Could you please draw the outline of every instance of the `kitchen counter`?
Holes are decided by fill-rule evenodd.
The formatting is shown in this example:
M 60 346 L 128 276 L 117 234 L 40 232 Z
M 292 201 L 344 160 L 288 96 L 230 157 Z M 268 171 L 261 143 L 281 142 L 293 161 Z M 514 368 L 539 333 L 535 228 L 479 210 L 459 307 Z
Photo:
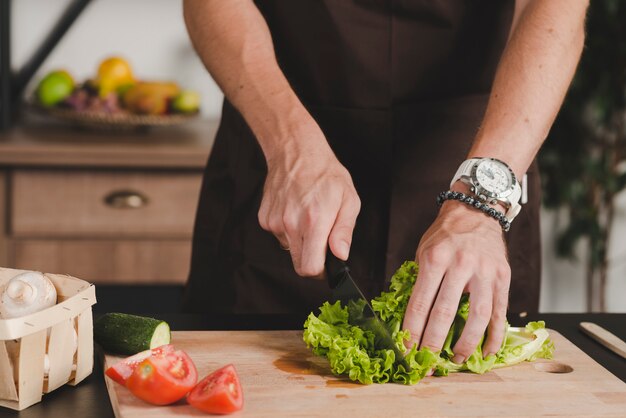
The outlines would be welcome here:
M 178 126 L 123 131 L 91 130 L 68 126 L 64 124 L 35 116 L 29 116 L 22 122 L 6 132 L 0 133 L 0 166 L 19 167 L 66 167 L 175 169 L 200 170 L 204 169 L 218 126 L 218 121 L 200 118 Z
M 76 387 L 65 386 L 44 397 L 43 401 L 19 413 L 0 408 L 0 417 L 40 418 L 59 417 L 73 417 L 110 418 L 114 416 L 108 397 L 100 362 L 96 360 L 94 373 Z M 521 318 L 510 318 L 511 325 L 520 325 L 531 320 L 544 319 L 549 327 L 558 331 L 602 365 L 622 380 L 626 382 L 626 361 L 614 354 L 579 331 L 578 324 L 582 321 L 594 322 L 604 327 L 622 338 L 626 340 L 626 314 L 539 314 Z M 184 314 L 157 314 L 157 316 L 168 321 L 174 330 L 283 329 L 300 329 L 304 318 L 295 318 L 287 316 L 230 316 L 210 317 L 202 315 Z M 150 299 L 150 290 L 144 290 L 144 296 Z

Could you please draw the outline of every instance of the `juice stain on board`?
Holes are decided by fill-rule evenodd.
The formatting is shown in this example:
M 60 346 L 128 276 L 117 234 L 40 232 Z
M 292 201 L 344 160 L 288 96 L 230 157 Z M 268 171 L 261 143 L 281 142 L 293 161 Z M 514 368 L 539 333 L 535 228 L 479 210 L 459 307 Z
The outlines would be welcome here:
M 334 376 L 327 365 L 323 365 L 302 357 L 291 354 L 286 354 L 277 359 L 273 363 L 277 369 L 295 376 L 288 378 L 290 380 L 304 380 L 296 376 L 301 375 L 316 375 L 326 379 L 326 387 L 354 389 L 365 386 L 346 379 L 339 379 Z M 307 386 L 308 389 L 316 386 Z

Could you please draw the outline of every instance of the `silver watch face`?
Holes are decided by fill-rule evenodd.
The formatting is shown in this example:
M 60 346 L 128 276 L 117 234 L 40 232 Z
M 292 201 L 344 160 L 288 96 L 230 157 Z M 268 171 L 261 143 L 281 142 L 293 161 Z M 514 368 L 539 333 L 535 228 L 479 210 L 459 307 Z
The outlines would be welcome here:
M 513 187 L 516 181 L 514 175 L 507 165 L 500 161 L 495 159 L 484 159 L 478 163 L 474 170 L 474 177 L 481 189 L 482 189 L 494 197 L 500 197 L 509 194 Z

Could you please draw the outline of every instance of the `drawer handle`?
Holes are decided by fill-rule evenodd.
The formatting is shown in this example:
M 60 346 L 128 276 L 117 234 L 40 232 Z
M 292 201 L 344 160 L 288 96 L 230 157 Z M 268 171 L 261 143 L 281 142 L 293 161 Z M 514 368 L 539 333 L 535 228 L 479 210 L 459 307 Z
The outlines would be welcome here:
M 105 196 L 104 201 L 107 206 L 118 209 L 137 209 L 146 206 L 150 200 L 146 196 L 139 192 L 131 190 L 117 190 L 119 191 L 114 191 Z

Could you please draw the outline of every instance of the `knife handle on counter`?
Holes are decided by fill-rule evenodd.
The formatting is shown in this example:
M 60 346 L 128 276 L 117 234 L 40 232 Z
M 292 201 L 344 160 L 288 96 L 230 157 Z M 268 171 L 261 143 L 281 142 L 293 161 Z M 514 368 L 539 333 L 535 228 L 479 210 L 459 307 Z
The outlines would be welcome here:
M 325 268 L 328 283 L 331 289 L 335 289 L 335 288 L 343 277 L 350 271 L 346 263 L 335 256 L 329 248 L 326 255 Z
M 624 358 L 626 358 L 626 343 L 618 337 L 605 329 L 594 323 L 588 322 L 581 322 L 580 325 L 581 330 L 592 338 L 600 343 L 612 351 Z

